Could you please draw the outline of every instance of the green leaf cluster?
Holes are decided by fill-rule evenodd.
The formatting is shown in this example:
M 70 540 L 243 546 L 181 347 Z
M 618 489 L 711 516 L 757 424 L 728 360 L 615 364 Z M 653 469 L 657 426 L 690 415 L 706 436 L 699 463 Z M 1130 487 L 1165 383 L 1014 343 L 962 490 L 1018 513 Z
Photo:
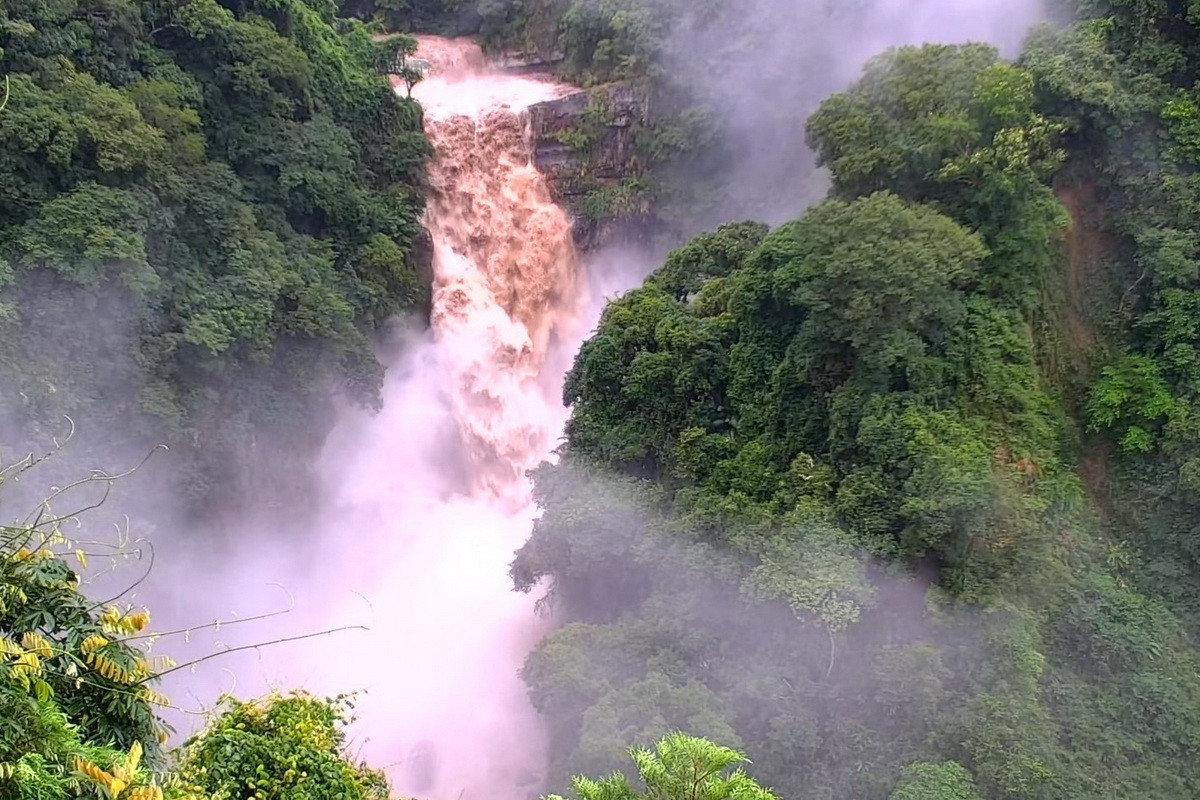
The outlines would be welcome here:
M 349 760 L 342 752 L 345 737 L 340 727 L 352 705 L 352 698 L 342 697 L 323 700 L 299 691 L 286 694 L 275 694 L 248 703 L 227 698 L 222 713 L 211 721 L 207 728 L 184 745 L 173 780 L 181 796 L 221 800 L 247 797 L 305 800 L 387 800 L 390 791 L 383 774 Z
M 229 4 L 198 0 L 147 3 L 74 1 L 62 3 L 26 2 L 7 5 L 0 15 L 0 68 L 12 90 L 0 122 L 0 250 L 5 326 L 0 358 L 9 377 L 0 404 L 37 442 L 68 413 L 94 438 L 94 453 L 131 440 L 176 445 L 189 490 L 198 500 L 238 482 L 221 463 L 246 460 L 257 437 L 287 440 L 303 451 L 321 434 L 314 422 L 332 380 L 358 403 L 377 403 L 382 371 L 369 348 L 370 332 L 397 312 L 421 309 L 428 293 L 418 254 L 421 168 L 429 152 L 416 103 L 397 97 L 379 68 L 397 41 L 374 42 L 363 25 L 335 18 L 335 4 L 314 0 Z
M 663 800 L 775 800 L 775 795 L 763 788 L 738 765 L 748 761 L 743 755 L 727 747 L 714 744 L 708 740 L 674 732 L 660 740 L 654 749 L 634 748 L 629 753 L 635 763 L 638 779 L 645 788 L 639 791 L 624 775 L 617 773 L 601 781 L 578 776 L 574 780 L 575 793 L 582 800 L 634 800 L 638 798 L 657 798 Z M 563 800 L 552 794 L 547 800 Z
M 150 618 L 143 612 L 101 606 L 80 593 L 80 574 L 65 561 L 73 546 L 57 529 L 36 526 L 0 528 L 0 798 L 7 800 L 36 800 L 93 796 L 101 785 L 116 799 L 126 785 L 131 793 L 141 786 L 162 796 L 152 771 L 166 765 L 162 745 L 171 731 L 155 714 L 155 705 L 166 701 L 148 687 L 156 680 L 154 662 L 143 647 L 147 638 L 139 635 Z M 85 554 L 70 558 L 86 562 Z

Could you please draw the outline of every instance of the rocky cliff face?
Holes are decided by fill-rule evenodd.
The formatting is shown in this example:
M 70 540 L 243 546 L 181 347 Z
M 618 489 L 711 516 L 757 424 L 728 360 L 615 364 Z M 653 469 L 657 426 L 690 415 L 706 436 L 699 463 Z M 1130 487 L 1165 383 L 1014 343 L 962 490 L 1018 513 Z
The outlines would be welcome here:
M 632 84 L 610 84 L 534 105 L 529 108 L 530 122 L 535 144 L 535 165 L 550 178 L 557 199 L 571 214 L 577 245 L 585 250 L 595 248 L 623 229 L 643 221 L 649 210 L 638 208 L 632 189 L 645 170 L 636 146 L 636 132 L 650 121 L 650 101 L 647 89 Z

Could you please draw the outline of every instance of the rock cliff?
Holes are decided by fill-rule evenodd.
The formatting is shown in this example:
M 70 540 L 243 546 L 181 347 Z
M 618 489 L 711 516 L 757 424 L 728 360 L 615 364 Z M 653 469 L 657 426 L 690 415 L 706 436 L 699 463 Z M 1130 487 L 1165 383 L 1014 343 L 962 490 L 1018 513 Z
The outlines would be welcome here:
M 650 98 L 647 90 L 639 85 L 616 83 L 581 91 L 557 99 L 533 105 L 528 112 L 535 145 L 535 165 L 550 177 L 556 199 L 566 207 L 571 215 L 577 244 L 585 250 L 597 247 L 620 230 L 644 220 L 649 210 L 638 206 L 635 182 L 643 177 L 646 166 L 638 154 L 637 133 L 650 121 Z

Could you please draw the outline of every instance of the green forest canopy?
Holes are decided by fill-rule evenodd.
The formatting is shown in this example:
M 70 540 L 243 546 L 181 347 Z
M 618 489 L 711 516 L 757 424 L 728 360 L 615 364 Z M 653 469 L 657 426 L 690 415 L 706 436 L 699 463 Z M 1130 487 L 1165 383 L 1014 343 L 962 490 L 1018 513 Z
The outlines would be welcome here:
M 808 138 L 833 179 L 829 200 L 773 231 L 752 223 L 729 224 L 680 247 L 643 286 L 610 305 L 568 376 L 563 399 L 574 406 L 560 463 L 536 472 L 537 496 L 545 511 L 511 569 L 519 590 L 551 580 L 550 600 L 570 623 L 542 643 L 526 663 L 525 680 L 553 735 L 554 774 L 602 774 L 620 764 L 621 749 L 681 728 L 746 751 L 759 778 L 788 798 L 1186 798 L 1200 794 L 1200 686 L 1195 442 L 1197 323 L 1190 295 L 1200 289 L 1196 181 L 1200 21 L 1178 3 L 1088 3 L 1071 27 L 1036 29 L 1015 63 L 985 45 L 904 47 L 874 58 L 854 87 L 825 101 L 807 123 Z
M 255 448 L 258 441 L 305 452 L 321 439 L 320 418 L 331 382 L 361 403 L 377 403 L 382 371 L 370 348 L 371 333 L 392 314 L 422 306 L 427 289 L 414 249 L 420 234 L 422 165 L 429 152 L 416 103 L 396 97 L 379 67 L 402 42 L 374 43 L 362 23 L 338 19 L 334 2 L 300 0 L 278 2 L 33 0 L 5 4 L 0 13 L 0 71 L 9 79 L 10 97 L 0 119 L 0 280 L 3 286 L 0 405 L 12 449 L 43 447 L 71 415 L 95 459 L 164 442 L 177 447 L 180 479 L 171 488 L 203 504 L 218 490 L 255 485 L 268 494 L 298 477 Z

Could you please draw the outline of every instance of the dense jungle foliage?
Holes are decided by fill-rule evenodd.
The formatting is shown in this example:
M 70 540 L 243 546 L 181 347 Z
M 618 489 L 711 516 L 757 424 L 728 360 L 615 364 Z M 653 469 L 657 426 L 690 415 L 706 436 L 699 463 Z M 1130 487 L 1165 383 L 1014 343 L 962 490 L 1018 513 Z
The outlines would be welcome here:
M 296 800 L 385 800 L 391 795 L 385 777 L 346 754 L 343 728 L 354 706 L 354 697 L 317 698 L 303 692 L 277 693 L 249 703 L 222 697 L 204 728 L 171 752 L 166 749 L 172 730 L 160 714 L 172 701 L 154 689 L 167 674 L 196 666 L 212 655 L 179 665 L 161 650 L 219 622 L 176 631 L 153 631 L 149 611 L 125 600 L 139 582 L 120 565 L 145 555 L 145 543 L 121 535 L 114 539 L 91 539 L 80 533 L 78 510 L 54 508 L 68 498 L 64 490 L 39 506 L 22 523 L 0 527 L 0 800 L 65 800 L 78 797 L 113 800 L 228 800 L 251 797 Z M 14 481 L 44 467 L 51 453 L 6 464 L 0 471 L 5 511 L 13 509 L 7 491 Z M 96 580 L 110 573 L 129 581 L 109 599 L 95 599 Z M 105 485 L 107 478 L 95 476 L 76 483 Z
M 177 480 L 171 487 L 202 506 L 218 492 L 244 491 L 262 500 L 302 479 L 294 465 L 322 439 L 331 386 L 368 405 L 377 401 L 382 371 L 371 350 L 371 332 L 394 313 L 423 306 L 427 286 L 413 252 L 420 233 L 420 171 L 429 152 L 416 103 L 395 97 L 381 69 L 405 41 L 374 42 L 362 23 L 337 18 L 332 0 L 218 3 L 214 0 L 63 0 L 21 0 L 0 7 L 0 69 L 9 95 L 0 120 L 0 358 L 5 374 L 0 403 L 7 445 L 16 450 L 48 442 L 70 414 L 81 432 L 75 448 L 90 447 L 98 464 L 120 462 L 162 441 L 174 446 Z
M 551 580 L 547 602 L 570 622 L 541 644 L 526 663 L 525 680 L 553 735 L 553 774 L 604 774 L 621 764 L 623 748 L 679 728 L 746 751 L 762 784 L 795 798 L 1177 799 L 1200 796 L 1200 569 L 1197 448 L 1200 257 L 1200 14 L 1182 1 L 1082 2 L 1072 25 L 1037 28 L 1012 64 L 985 45 L 904 47 L 877 56 L 850 89 L 828 98 L 807 120 L 808 139 L 833 182 L 828 199 L 775 230 L 750 222 L 722 226 L 679 247 L 643 286 L 610 305 L 568 376 L 563 401 L 574 406 L 559 464 L 538 469 L 535 489 L 544 514 L 511 570 L 519 590 Z

